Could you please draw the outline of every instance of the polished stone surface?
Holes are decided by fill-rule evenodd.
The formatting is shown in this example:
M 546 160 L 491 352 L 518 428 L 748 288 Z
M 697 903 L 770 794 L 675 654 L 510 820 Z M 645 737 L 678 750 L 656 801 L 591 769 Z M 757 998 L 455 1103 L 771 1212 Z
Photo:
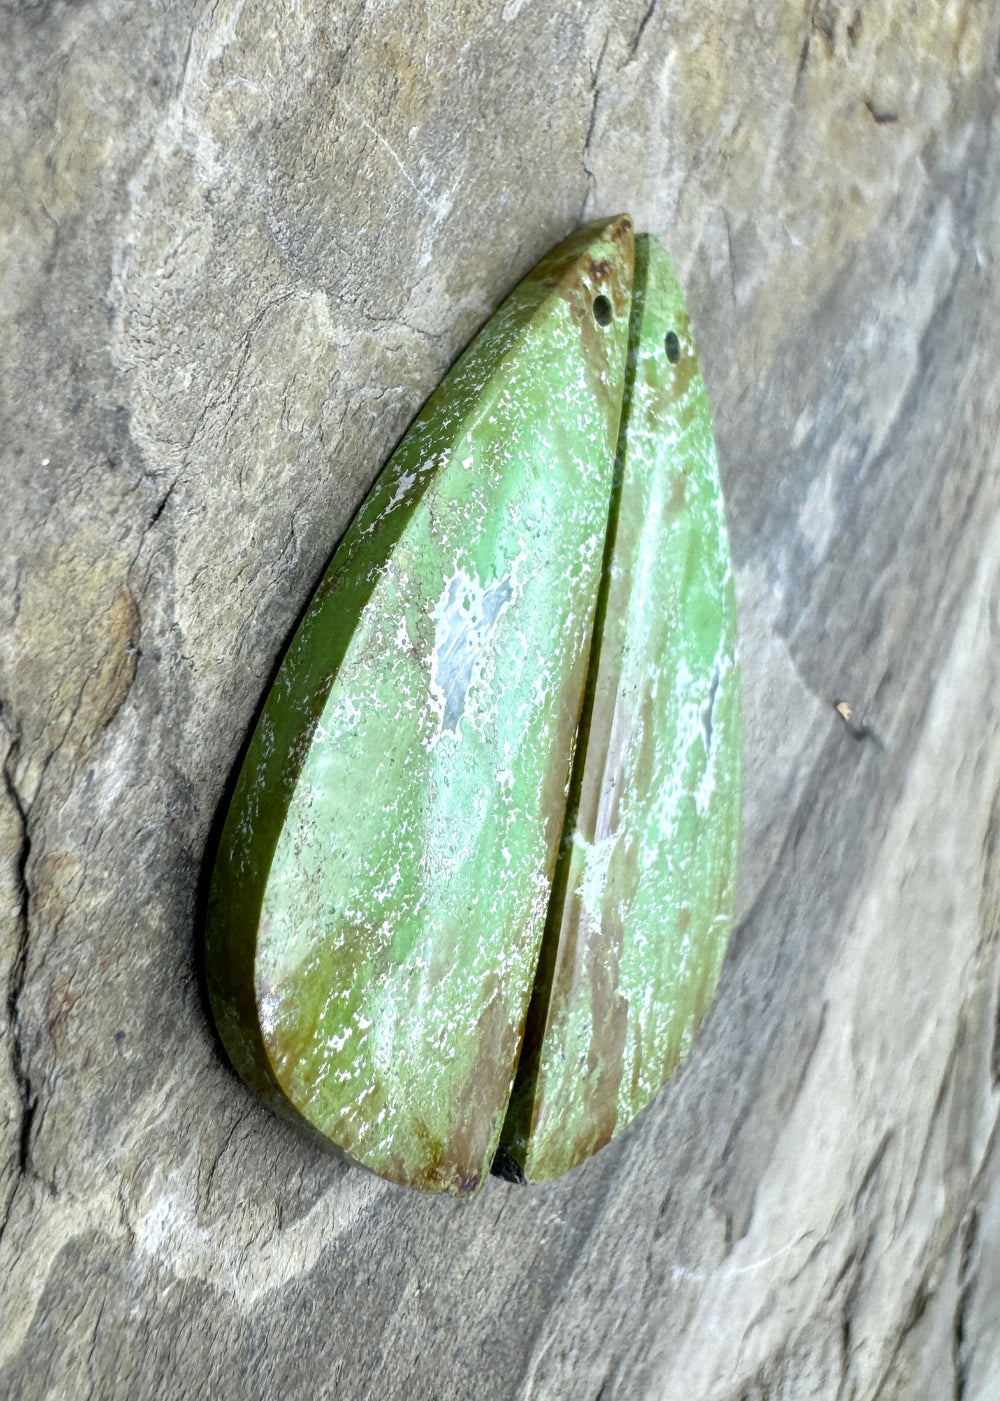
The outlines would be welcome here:
M 463 1194 L 477 1190 L 502 1138 L 497 1170 L 536 1180 L 567 1170 L 604 1145 L 644 1107 L 687 1050 L 718 978 L 732 912 L 739 825 L 740 724 L 733 585 L 711 420 L 681 291 L 663 246 L 642 235 L 634 259 L 631 221 L 625 217 L 576 235 L 542 261 L 491 320 L 417 418 L 342 541 L 288 650 L 259 720 L 225 822 L 210 893 L 206 946 L 209 986 L 219 1031 L 236 1068 L 276 1107 L 300 1115 L 355 1160 L 400 1183 Z
M 604 1145 L 645 1107 L 687 1051 L 718 980 L 732 916 L 739 838 L 742 743 L 733 579 L 710 410 L 690 331 L 686 304 L 668 256 L 659 240 L 644 234 L 638 238 L 626 390 L 602 596 L 561 853 L 515 1088 L 502 1139 L 502 1151 L 532 1181 L 564 1172 Z
M 599 586 L 623 391 L 633 263 L 632 221 L 625 217 L 579 232 L 541 262 L 486 326 L 419 415 L 347 532 L 286 654 L 255 731 L 225 824 L 210 893 L 207 945 L 208 984 L 222 1041 L 243 1077 L 279 1106 L 288 1105 L 357 1161 L 400 1183 L 465 1194 L 475 1191 L 492 1162 L 511 1086 L 556 861 Z

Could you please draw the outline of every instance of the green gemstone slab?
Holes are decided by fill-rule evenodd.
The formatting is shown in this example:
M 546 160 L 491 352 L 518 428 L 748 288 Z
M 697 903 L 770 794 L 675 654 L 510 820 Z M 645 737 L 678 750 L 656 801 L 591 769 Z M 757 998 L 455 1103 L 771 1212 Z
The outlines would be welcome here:
M 637 237 L 632 322 L 616 481 L 590 677 L 553 896 L 514 1091 L 503 1132 L 501 1158 L 507 1169 L 536 1181 L 566 1171 L 604 1145 L 647 1104 L 685 1053 L 717 981 L 732 915 L 740 814 L 741 730 L 733 581 L 709 406 L 691 339 L 685 303 L 668 257 L 655 238 Z
M 518 1058 L 559 847 L 598 597 L 623 394 L 633 267 L 632 222 L 625 216 L 581 231 L 546 258 L 506 301 L 428 401 L 351 525 L 289 646 L 250 743 L 221 836 L 209 893 L 205 964 L 213 1012 L 227 1052 L 246 1081 L 273 1104 L 305 1119 L 355 1159 L 394 1181 L 436 1190 L 473 1192 L 493 1160 Z

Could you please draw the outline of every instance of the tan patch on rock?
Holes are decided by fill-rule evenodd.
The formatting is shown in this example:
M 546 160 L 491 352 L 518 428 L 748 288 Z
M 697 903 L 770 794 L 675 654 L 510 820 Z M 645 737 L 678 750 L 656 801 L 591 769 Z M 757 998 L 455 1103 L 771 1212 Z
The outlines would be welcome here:
M 125 578 L 128 562 L 95 533 L 86 532 L 28 562 L 22 575 L 18 614 L 4 670 L 4 688 L 14 714 L 20 719 L 26 743 L 40 746 L 47 756 L 67 744 L 79 760 L 116 715 L 134 679 L 138 657 L 139 613 Z

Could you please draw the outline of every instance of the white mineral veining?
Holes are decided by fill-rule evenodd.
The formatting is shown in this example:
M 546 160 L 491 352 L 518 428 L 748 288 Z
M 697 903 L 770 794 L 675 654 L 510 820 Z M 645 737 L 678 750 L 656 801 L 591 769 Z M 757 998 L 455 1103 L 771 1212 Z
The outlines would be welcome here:
M 483 656 L 500 618 L 509 605 L 515 593 L 513 570 L 485 586 L 460 565 L 451 576 L 445 579 L 441 594 L 431 613 L 435 626 L 435 641 L 431 658 L 430 697 L 439 721 L 437 738 L 446 731 L 457 736 L 465 710 L 467 695 L 480 669 Z
M 408 496 L 410 490 L 418 479 L 417 473 L 402 473 L 398 480 L 394 494 L 388 502 L 382 514 L 387 515 Z
M 276 1019 L 279 1003 L 278 997 L 272 993 L 266 993 L 259 999 L 259 1014 L 261 1030 L 266 1037 L 273 1035 L 276 1025 Z
M 584 910 L 595 921 L 600 921 L 603 896 L 607 886 L 609 867 L 619 839 L 618 834 L 614 833 L 594 842 L 588 842 L 577 830 L 573 837 L 573 844 L 582 855 L 582 871 L 578 889 Z

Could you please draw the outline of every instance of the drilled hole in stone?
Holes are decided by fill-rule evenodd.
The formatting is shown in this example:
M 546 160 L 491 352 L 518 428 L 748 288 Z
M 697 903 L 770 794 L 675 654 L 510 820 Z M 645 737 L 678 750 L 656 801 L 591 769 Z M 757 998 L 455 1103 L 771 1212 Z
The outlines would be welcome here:
M 613 307 L 609 298 L 602 294 L 596 297 L 593 303 L 593 313 L 596 320 L 602 327 L 608 326 L 613 318 Z
M 666 334 L 664 344 L 665 351 L 668 361 L 672 364 L 676 364 L 680 357 L 681 350 L 680 341 L 675 331 L 671 330 Z

